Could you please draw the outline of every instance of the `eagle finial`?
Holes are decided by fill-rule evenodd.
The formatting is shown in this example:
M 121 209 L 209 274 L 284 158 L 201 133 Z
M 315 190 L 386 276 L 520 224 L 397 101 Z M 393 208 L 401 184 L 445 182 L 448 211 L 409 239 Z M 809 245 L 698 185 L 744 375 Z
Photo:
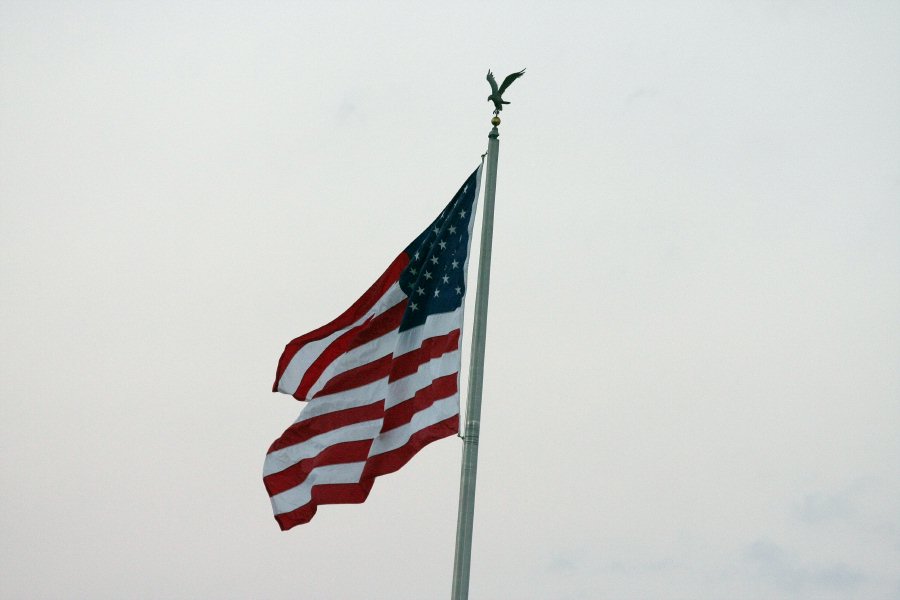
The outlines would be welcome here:
M 491 71 L 489 70 L 486 78 L 491 87 L 492 94 L 486 99 L 493 102 L 495 107 L 494 115 L 497 115 L 502 109 L 504 104 L 510 103 L 502 99 L 503 92 L 517 79 L 525 73 L 525 68 L 519 72 L 513 73 L 509 75 L 504 79 L 502 84 L 498 87 L 495 79 Z

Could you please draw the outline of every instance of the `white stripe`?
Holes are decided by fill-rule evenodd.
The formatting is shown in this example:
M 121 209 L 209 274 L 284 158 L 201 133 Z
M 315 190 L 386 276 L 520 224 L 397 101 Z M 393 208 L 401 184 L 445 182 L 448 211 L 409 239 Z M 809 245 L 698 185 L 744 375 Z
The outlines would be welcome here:
M 336 376 L 348 370 L 364 365 L 391 354 L 396 346 L 398 335 L 396 328 L 382 336 L 350 350 L 336 358 L 320 375 L 316 382 L 310 387 L 307 397 L 315 400 L 317 393 L 323 389 L 328 382 Z
M 312 470 L 305 480 L 297 486 L 271 497 L 272 506 L 275 514 L 290 512 L 308 503 L 311 499 L 312 485 L 357 483 L 362 475 L 365 462 L 356 462 L 318 467 Z M 377 436 L 369 453 L 370 457 L 403 447 L 416 432 L 454 416 L 459 412 L 459 393 L 438 401 L 427 408 L 415 414 L 409 423 Z M 269 466 L 269 457 L 277 453 L 271 453 L 266 460 L 267 471 Z M 381 424 L 379 420 L 364 423 Z M 270 472 L 279 472 L 280 468 Z M 306 443 L 291 447 L 296 448 Z M 348 439 L 340 441 L 352 441 Z
M 295 422 L 296 423 L 326 414 L 342 410 L 368 405 L 384 399 L 386 395 L 388 376 L 374 382 L 355 388 L 315 398 L 305 405 Z
M 334 429 L 308 439 L 303 442 L 274 451 L 268 454 L 265 459 L 263 473 L 264 477 L 284 470 L 292 466 L 301 460 L 317 456 L 323 449 L 339 443 L 371 439 L 378 435 L 384 419 L 369 420 Z
M 459 394 L 457 393 L 449 397 L 435 402 L 427 408 L 415 414 L 409 423 L 381 434 L 374 441 L 369 453 L 370 457 L 399 448 L 406 444 L 412 435 L 420 430 L 449 418 L 459 413 Z
M 382 297 L 378 299 L 369 311 L 349 326 L 337 331 L 325 338 L 307 343 L 294 355 L 279 380 L 278 391 L 292 395 L 295 393 L 306 371 L 328 346 L 337 338 L 348 330 L 359 325 L 372 316 L 382 313 L 396 304 L 406 297 L 400 288 L 398 283 L 394 283 Z
M 371 362 L 392 353 L 395 358 L 420 347 L 424 339 L 444 335 L 462 327 L 462 311 L 461 307 L 451 312 L 429 315 L 424 324 L 399 333 L 395 330 L 351 350 L 334 360 L 322 373 L 310 389 L 306 397 L 313 399 L 327 384 L 332 379 L 343 372 Z
M 303 442 L 277 450 L 267 455 L 264 465 L 264 476 L 285 470 L 303 459 L 315 457 L 325 448 L 338 443 L 371 439 L 378 435 L 383 419 L 377 419 L 344 426 L 328 431 L 308 439 Z M 437 378 L 458 373 L 460 365 L 460 351 L 456 350 L 443 355 L 419 366 L 416 372 L 386 386 L 387 378 L 379 380 L 380 387 L 388 390 L 386 407 L 395 406 L 413 397 L 418 391 L 427 387 Z M 361 387 L 333 396 L 314 400 L 304 408 L 296 422 L 337 411 L 373 403 L 384 398 L 383 394 L 360 395 Z M 368 392 L 376 392 L 379 386 L 370 384 Z
M 431 384 L 434 379 L 459 372 L 461 361 L 461 350 L 454 350 L 420 365 L 416 372 L 388 384 L 388 376 L 367 385 L 315 398 L 305 405 L 295 422 L 296 423 L 326 414 L 372 404 L 377 401 L 386 400 L 386 408 L 396 405 L 413 397 L 415 393 Z
M 324 466 L 313 469 L 305 481 L 299 485 L 276 495 L 270 498 L 275 515 L 289 512 L 305 505 L 311 501 L 311 490 L 313 485 L 330 484 L 341 484 L 358 483 L 366 462 L 356 462 Z
M 350 328 L 355 326 L 365 318 L 364 316 L 361 320 L 346 328 L 337 331 L 325 338 L 307 343 L 294 355 L 280 378 L 278 385 L 278 392 L 294 395 L 304 374 L 318 356 L 337 338 Z
M 424 324 L 401 332 L 394 351 L 394 356 L 397 357 L 419 348 L 424 339 L 448 334 L 453 330 L 462 328 L 462 305 L 451 312 L 433 314 L 428 316 Z
M 413 397 L 415 393 L 431 384 L 435 378 L 460 372 L 461 354 L 460 350 L 454 350 L 420 365 L 415 373 L 390 383 L 385 404 L 385 409 L 395 406 Z

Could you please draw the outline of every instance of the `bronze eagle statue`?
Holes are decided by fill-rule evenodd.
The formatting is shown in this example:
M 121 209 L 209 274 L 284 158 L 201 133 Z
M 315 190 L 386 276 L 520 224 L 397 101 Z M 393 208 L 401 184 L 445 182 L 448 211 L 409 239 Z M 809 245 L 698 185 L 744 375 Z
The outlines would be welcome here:
M 517 79 L 525 73 L 525 68 L 522 71 L 508 75 L 498 89 L 496 81 L 491 71 L 489 70 L 486 78 L 491 87 L 492 93 L 487 99 L 493 102 L 495 107 L 495 114 L 499 113 L 502 109 L 504 104 L 510 103 L 502 99 L 502 95 L 507 88 Z

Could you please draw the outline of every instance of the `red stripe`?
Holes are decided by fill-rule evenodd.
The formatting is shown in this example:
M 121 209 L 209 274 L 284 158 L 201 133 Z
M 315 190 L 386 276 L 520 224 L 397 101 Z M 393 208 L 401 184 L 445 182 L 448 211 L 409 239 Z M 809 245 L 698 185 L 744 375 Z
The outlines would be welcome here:
M 312 486 L 310 502 L 288 513 L 275 516 L 282 530 L 310 521 L 321 504 L 358 503 L 365 500 L 377 476 L 397 471 L 426 445 L 433 441 L 456 434 L 459 428 L 459 414 L 414 433 L 403 447 L 368 458 L 372 440 L 340 443 L 325 449 L 315 457 L 301 461 L 285 470 L 265 477 L 265 485 L 271 496 L 300 485 L 317 466 L 366 461 L 361 481 L 356 484 L 321 484 Z M 413 415 L 437 401 L 458 392 L 458 374 L 454 373 L 434 380 L 411 398 L 386 411 L 383 400 L 372 404 L 327 414 L 294 424 L 271 446 L 270 452 L 307 440 L 314 436 L 351 423 L 383 418 L 382 431 L 388 431 L 409 422 Z M 459 348 L 460 329 L 456 329 L 448 334 L 425 339 L 419 348 L 395 358 L 390 354 L 341 373 L 331 379 L 315 396 L 323 396 L 360 387 L 386 377 L 392 382 L 415 373 L 421 365 Z M 399 326 L 392 323 L 404 302 L 384 313 L 383 318 L 375 318 L 343 335 L 326 349 L 328 357 L 312 367 L 319 370 L 316 379 L 331 361 L 345 353 L 347 349 L 379 337 Z M 300 388 L 312 386 L 312 382 L 302 382 Z
M 368 495 L 374 482 L 372 479 L 358 484 L 325 484 L 313 486 L 311 493 L 312 498 L 310 502 L 290 512 L 274 515 L 282 530 L 287 530 L 297 525 L 309 522 L 315 514 L 319 505 L 326 504 L 347 504 L 364 502 Z
M 366 461 L 372 443 L 372 439 L 339 443 L 325 449 L 316 456 L 301 461 L 282 471 L 264 477 L 264 482 L 270 497 L 302 484 L 314 468 L 331 465 Z
M 269 453 L 300 443 L 322 433 L 347 425 L 384 417 L 382 432 L 388 431 L 409 422 L 414 414 L 426 408 L 438 400 L 451 396 L 457 392 L 457 374 L 452 374 L 434 380 L 431 385 L 418 391 L 413 398 L 384 411 L 382 400 L 373 404 L 327 414 L 294 424 L 270 447 Z M 363 461 L 367 459 L 367 454 L 373 440 L 339 443 L 325 449 L 317 456 L 302 460 L 289 468 L 264 478 L 269 495 L 275 495 L 302 483 L 313 468 L 324 465 Z
M 457 380 L 457 373 L 437 378 L 428 386 L 417 391 L 413 397 L 384 411 L 383 425 L 380 432 L 386 432 L 410 422 L 414 414 L 432 405 L 435 401 L 450 397 L 458 391 Z
M 315 398 L 357 388 L 387 377 L 390 372 L 393 361 L 392 356 L 389 354 L 371 362 L 343 372 L 334 377 L 318 392 L 312 397 Z
M 328 432 L 341 427 L 353 424 L 382 418 L 384 414 L 383 399 L 371 404 L 328 413 L 292 424 L 269 448 L 268 453 L 301 443 L 317 435 Z
M 319 391 L 312 397 L 315 398 L 349 390 L 369 384 L 389 375 L 389 381 L 394 381 L 410 375 L 416 372 L 419 366 L 446 353 L 458 349 L 460 330 L 456 329 L 445 335 L 426 339 L 419 348 L 395 358 L 389 354 L 368 363 L 340 373 L 335 376 Z
M 405 354 L 395 357 L 390 372 L 390 381 L 395 381 L 415 373 L 420 365 L 449 352 L 456 350 L 459 346 L 460 329 L 455 329 L 447 334 L 424 339 L 420 347 Z
M 363 481 L 397 471 L 425 446 L 434 441 L 457 434 L 459 429 L 459 414 L 425 428 L 413 434 L 406 444 L 396 449 L 369 458 L 367 462 L 361 477 Z
M 423 429 L 412 436 L 407 444 L 395 450 L 372 457 L 367 462 L 361 481 L 356 484 L 328 484 L 314 485 L 311 490 L 311 498 L 310 502 L 290 512 L 275 515 L 276 520 L 283 531 L 298 525 L 309 522 L 316 513 L 319 505 L 328 504 L 363 503 L 370 493 L 375 477 L 396 471 L 406 464 L 417 452 L 433 441 L 454 435 L 458 432 L 459 417 L 457 415 Z
M 327 337 L 335 332 L 348 327 L 368 312 L 375 304 L 399 278 L 409 262 L 409 258 L 405 253 L 401 253 L 378 279 L 354 304 L 338 317 L 329 323 L 289 342 L 279 360 L 273 391 L 278 391 L 278 382 L 294 355 L 307 343 Z
M 305 400 L 310 388 L 314 385 L 326 368 L 336 359 L 347 352 L 366 343 L 383 336 L 400 327 L 407 304 L 405 300 L 386 311 L 347 331 L 336 339 L 317 357 L 306 371 L 297 389 L 293 395 L 296 399 Z

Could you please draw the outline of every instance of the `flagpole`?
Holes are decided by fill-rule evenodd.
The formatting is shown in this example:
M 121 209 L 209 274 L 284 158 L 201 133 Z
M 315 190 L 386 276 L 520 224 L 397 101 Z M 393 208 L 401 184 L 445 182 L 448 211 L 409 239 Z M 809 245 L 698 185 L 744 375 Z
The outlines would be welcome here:
M 479 436 L 487 317 L 496 177 L 499 148 L 499 118 L 496 113 L 491 121 L 493 128 L 489 134 L 480 253 L 468 387 L 465 430 L 464 431 L 459 503 L 452 594 L 452 600 L 467 600 L 468 596 Z

